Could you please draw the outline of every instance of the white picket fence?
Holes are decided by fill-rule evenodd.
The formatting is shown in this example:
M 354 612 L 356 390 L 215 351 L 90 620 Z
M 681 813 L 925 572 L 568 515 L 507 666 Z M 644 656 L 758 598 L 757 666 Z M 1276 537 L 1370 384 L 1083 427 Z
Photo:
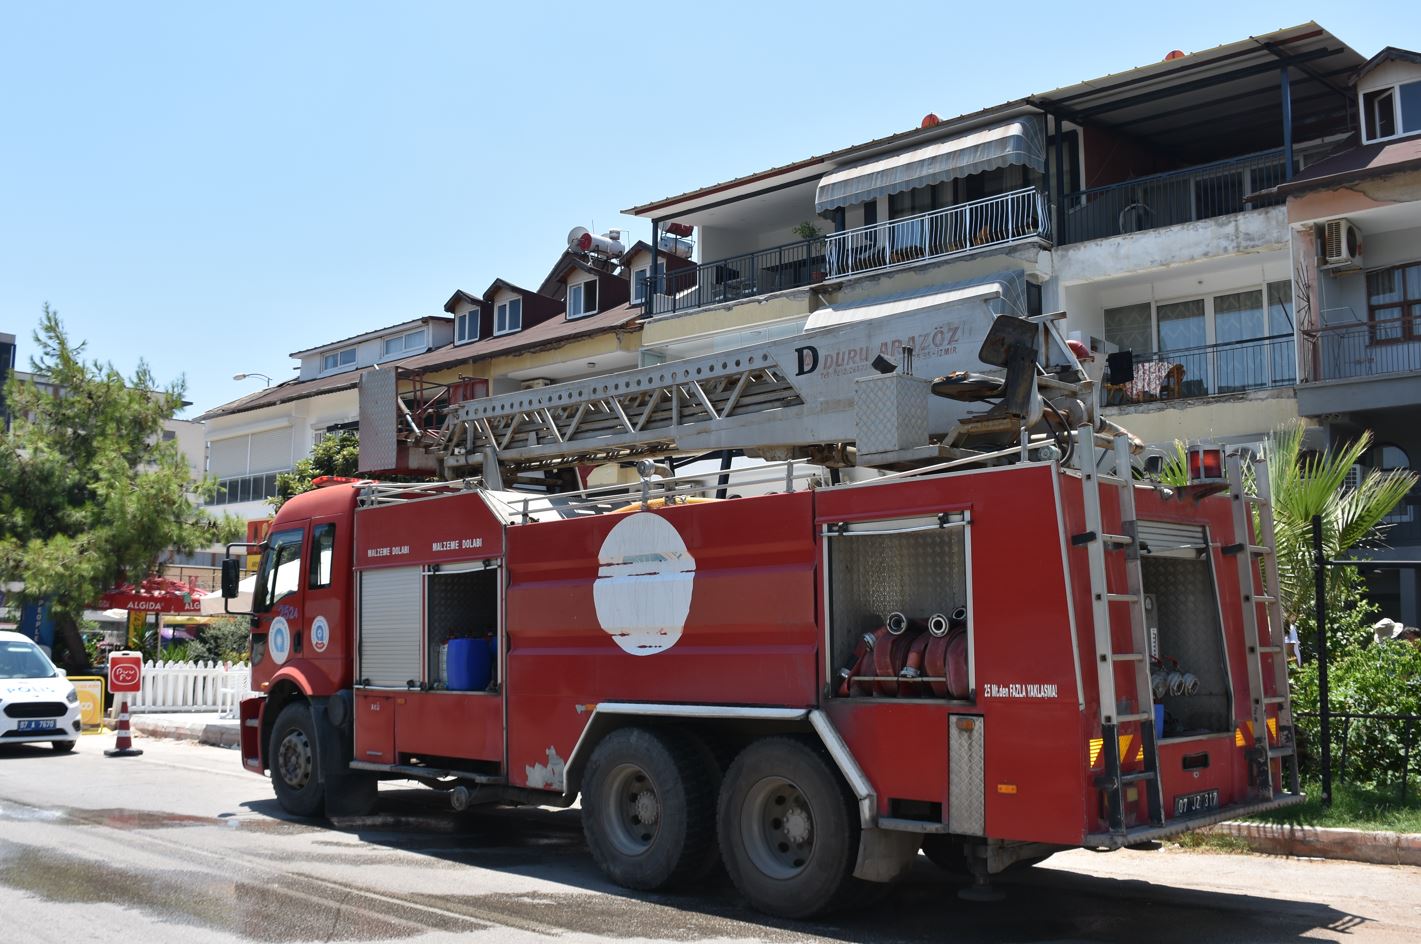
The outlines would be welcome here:
M 130 712 L 218 712 L 235 718 L 239 702 L 250 690 L 250 666 L 246 663 L 188 661 L 184 662 L 145 662 L 142 673 L 142 690 L 130 699 Z

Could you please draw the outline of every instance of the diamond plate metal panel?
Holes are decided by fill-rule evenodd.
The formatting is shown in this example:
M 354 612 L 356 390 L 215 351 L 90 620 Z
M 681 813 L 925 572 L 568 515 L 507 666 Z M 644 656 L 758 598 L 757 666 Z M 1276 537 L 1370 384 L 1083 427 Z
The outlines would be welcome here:
M 394 369 L 368 370 L 361 378 L 359 384 L 359 470 L 387 470 L 395 468 L 397 459 L 396 373 Z
M 426 586 L 427 628 L 427 678 L 432 684 L 446 681 L 440 671 L 440 649 L 450 638 L 494 635 L 497 630 L 497 569 L 428 575 Z
M 948 717 L 949 762 L 948 795 L 948 824 L 953 834 L 981 836 L 985 834 L 985 771 L 984 754 L 985 732 L 983 716 L 953 715 Z
M 855 382 L 855 424 L 858 450 L 862 453 L 892 452 L 927 445 L 929 433 L 929 404 L 931 381 L 927 378 L 894 373 L 860 378 Z
M 1143 590 L 1154 598 L 1160 656 L 1168 668 L 1176 661 L 1181 671 L 1192 672 L 1200 681 L 1199 693 L 1194 695 L 1168 695 L 1160 701 L 1168 716 L 1166 736 L 1233 730 L 1229 683 L 1215 585 L 1209 560 L 1146 557 L 1141 560 Z
M 955 607 L 967 605 L 966 535 L 963 527 L 902 534 L 861 534 L 830 538 L 830 588 L 833 665 L 841 665 L 862 633 L 883 625 L 889 613 L 899 611 L 913 618 L 926 618 L 935 613 L 950 614 Z

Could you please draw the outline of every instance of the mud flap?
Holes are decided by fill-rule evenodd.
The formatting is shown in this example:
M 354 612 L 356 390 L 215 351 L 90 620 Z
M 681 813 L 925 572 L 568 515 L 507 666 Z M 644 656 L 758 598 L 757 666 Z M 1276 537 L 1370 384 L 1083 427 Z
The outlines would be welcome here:
M 853 874 L 857 878 L 868 881 L 884 883 L 894 881 L 913 860 L 922 842 L 922 835 L 914 832 L 867 828 L 861 831 L 858 849 L 858 855 Z
M 249 771 L 259 774 L 265 773 L 262 739 L 262 716 L 266 701 L 264 696 L 242 699 L 239 704 L 239 742 L 243 766 Z
M 324 785 L 350 772 L 350 764 L 353 758 L 353 747 L 349 739 L 343 735 L 340 729 L 332 723 L 326 700 L 312 700 L 310 707 L 317 741 L 318 775 Z

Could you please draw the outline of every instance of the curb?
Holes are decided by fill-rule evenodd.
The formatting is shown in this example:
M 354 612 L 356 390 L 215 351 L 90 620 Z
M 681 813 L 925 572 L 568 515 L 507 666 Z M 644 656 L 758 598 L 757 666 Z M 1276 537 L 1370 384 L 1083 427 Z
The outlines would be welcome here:
M 148 737 L 194 741 L 204 745 L 235 749 L 239 746 L 240 730 L 238 723 L 234 721 L 204 722 L 185 722 L 164 719 L 160 717 L 132 717 L 130 724 L 134 734 Z
M 1421 834 L 1365 831 L 1341 828 L 1329 828 L 1299 825 L 1229 821 L 1207 828 L 1204 832 L 1235 837 L 1244 841 L 1253 852 L 1286 856 L 1348 860 L 1375 864 L 1421 866 Z

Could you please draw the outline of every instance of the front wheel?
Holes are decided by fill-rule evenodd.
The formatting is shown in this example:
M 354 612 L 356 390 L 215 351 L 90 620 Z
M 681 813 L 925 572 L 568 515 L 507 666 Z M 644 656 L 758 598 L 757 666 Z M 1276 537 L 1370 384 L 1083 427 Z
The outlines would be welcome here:
M 756 909 L 781 918 L 803 918 L 858 902 L 859 883 L 852 875 L 857 857 L 860 825 L 853 797 L 824 752 L 797 738 L 776 737 L 757 741 L 741 752 L 725 775 L 719 806 L 718 827 L 722 856 L 734 884 Z
M 300 817 L 314 817 L 321 815 L 324 805 L 324 794 L 317 768 L 318 759 L 316 734 L 309 706 L 304 702 L 297 701 L 287 704 L 279 714 L 272 730 L 268 755 L 274 791 L 280 804 L 288 812 Z
M 56 753 L 68 753 L 74 751 L 77 744 L 77 740 L 58 740 L 51 742 L 52 751 Z

